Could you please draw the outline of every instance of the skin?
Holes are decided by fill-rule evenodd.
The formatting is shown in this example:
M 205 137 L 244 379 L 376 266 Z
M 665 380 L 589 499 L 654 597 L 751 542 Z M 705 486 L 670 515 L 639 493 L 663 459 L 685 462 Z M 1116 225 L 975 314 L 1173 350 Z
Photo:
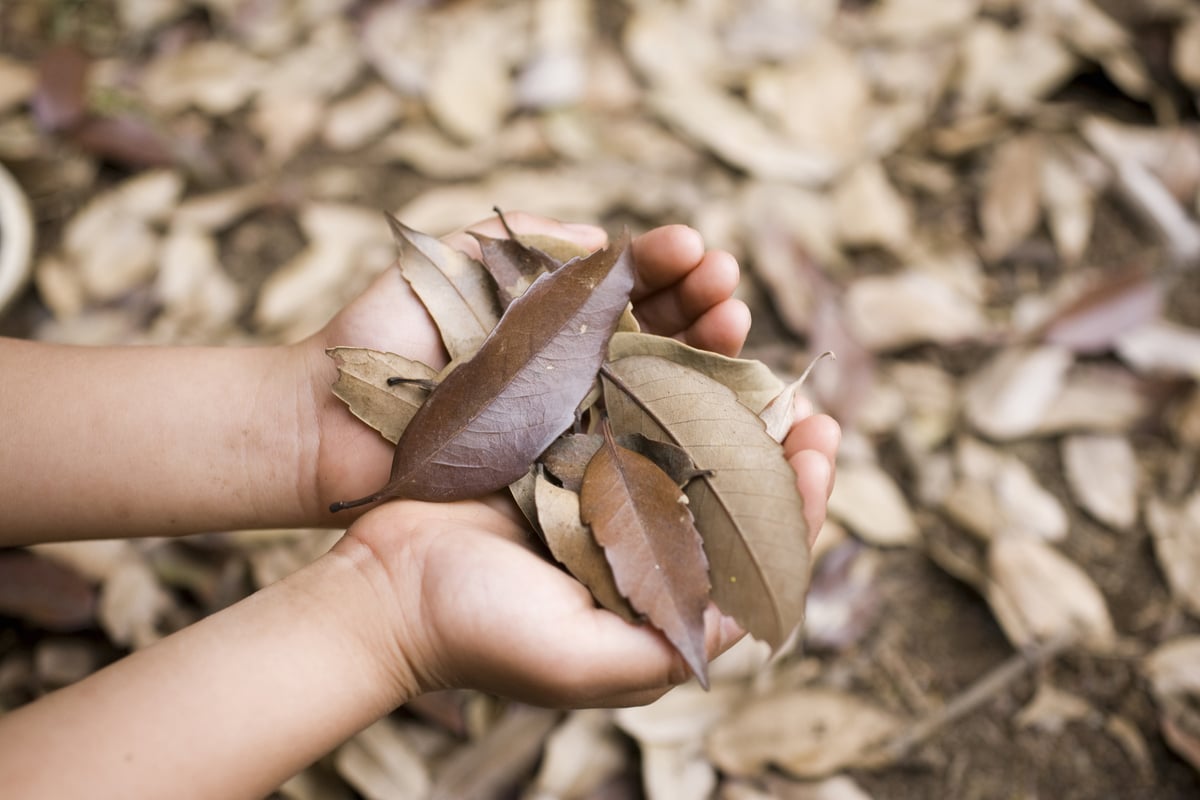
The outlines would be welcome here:
M 447 504 L 396 501 L 331 517 L 329 502 L 368 493 L 388 471 L 392 447 L 350 415 L 328 390 L 337 373 L 323 349 L 334 344 L 382 348 L 438 366 L 447 360 L 428 314 L 393 268 L 309 340 L 284 348 L 76 348 L 0 339 L 0 507 L 5 508 L 0 547 L 71 538 L 182 534 L 231 528 L 351 525 L 339 544 L 312 564 L 244 600 L 37 702 L 0 717 L 0 784 L 18 797 L 260 797 L 361 729 L 423 691 L 465 686 L 552 707 L 618 706 L 648 703 L 689 676 L 681 657 L 656 632 L 596 608 L 585 588 L 535 553 L 517 511 L 501 496 Z M 635 239 L 635 310 L 646 329 L 732 356 L 740 350 L 751 322 L 745 305 L 732 297 L 739 269 L 728 253 L 705 250 L 700 234 L 683 226 L 666 226 Z M 814 537 L 824 519 L 840 432 L 834 421 L 799 404 L 798 418 L 784 442 Z M 513 213 L 508 220 L 517 231 L 555 235 L 594 249 L 606 241 L 602 230 Z M 706 614 L 707 650 L 715 657 L 743 634 L 712 606 Z M 476 242 L 461 231 L 448 240 L 471 253 Z M 471 227 L 492 236 L 504 235 L 497 220 Z

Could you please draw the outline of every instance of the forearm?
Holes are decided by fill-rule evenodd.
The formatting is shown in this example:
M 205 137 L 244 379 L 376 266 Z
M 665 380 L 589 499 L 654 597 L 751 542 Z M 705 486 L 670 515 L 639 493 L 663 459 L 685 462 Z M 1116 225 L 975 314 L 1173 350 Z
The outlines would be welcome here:
M 408 698 L 413 682 L 402 668 L 395 635 L 381 624 L 389 595 L 371 571 L 379 568 L 364 547 L 350 542 L 296 574 L 72 686 L 0 718 L 0 783 L 6 795 L 25 798 L 260 797 Z
M 165 535 L 267 525 L 304 525 L 317 514 L 315 498 L 300 485 L 313 457 L 314 437 L 301 435 L 305 419 L 312 419 L 312 390 L 300 381 L 302 354 L 291 348 L 72 347 L 2 339 L 0 345 L 0 488 L 0 546 L 58 539 Z

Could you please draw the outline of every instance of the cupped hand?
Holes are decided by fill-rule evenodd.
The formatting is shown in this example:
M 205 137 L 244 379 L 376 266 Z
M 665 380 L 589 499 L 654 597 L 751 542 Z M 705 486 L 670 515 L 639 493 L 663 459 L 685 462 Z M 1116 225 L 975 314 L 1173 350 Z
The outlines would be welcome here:
M 511 506 L 495 499 L 438 504 L 403 500 L 388 502 L 370 511 L 351 527 L 339 547 L 365 549 L 387 579 L 377 592 L 395 645 L 379 651 L 401 662 L 388 667 L 407 684 L 399 696 L 452 687 L 477 689 L 548 707 L 630 706 L 648 703 L 691 676 L 682 658 L 653 627 L 629 624 L 615 614 L 599 608 L 580 583 L 539 554 Z M 820 414 L 796 421 L 785 441 L 785 452 L 797 474 L 797 485 L 803 497 L 812 540 L 823 523 L 840 431 L 834 420 Z M 711 660 L 743 635 L 739 627 L 710 605 L 705 617 L 707 654 Z
M 310 409 L 305 453 L 299 494 L 310 506 L 308 515 L 331 524 L 350 524 L 357 512 L 344 512 L 330 518 L 326 510 L 331 502 L 365 496 L 386 482 L 394 447 L 352 415 L 329 389 L 337 377 L 336 367 L 323 351 L 332 346 L 359 346 L 392 352 L 441 368 L 447 361 L 436 326 L 397 268 L 389 268 L 316 335 L 296 346 L 305 378 L 300 401 Z M 722 251 L 706 251 L 700 233 L 681 224 L 657 228 L 632 240 L 636 279 L 632 297 L 636 316 L 647 331 L 678 338 L 691 345 L 733 356 L 740 351 L 750 326 L 750 314 L 744 303 L 731 297 L 740 277 L 734 257 Z M 519 212 L 505 215 L 516 233 L 550 235 L 594 251 L 607 243 L 607 234 L 598 226 L 568 224 Z M 467 230 L 498 237 L 506 235 L 499 218 L 492 218 L 445 237 L 451 245 L 477 255 L 478 245 Z

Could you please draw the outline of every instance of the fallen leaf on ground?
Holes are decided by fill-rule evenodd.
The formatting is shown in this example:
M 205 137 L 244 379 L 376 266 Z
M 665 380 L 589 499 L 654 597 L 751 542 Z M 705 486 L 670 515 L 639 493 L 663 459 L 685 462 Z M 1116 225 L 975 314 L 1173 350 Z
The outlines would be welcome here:
M 1062 455 L 1068 485 L 1081 506 L 1096 519 L 1117 530 L 1129 530 L 1136 521 L 1138 513 L 1138 493 L 1140 486 L 1139 466 L 1132 446 L 1126 437 L 1113 435 L 1076 435 L 1063 438 Z
M 425 797 L 432 786 L 427 764 L 413 748 L 402 727 L 390 718 L 385 717 L 362 731 L 339 748 L 333 759 L 339 774 L 352 786 L 370 800 L 386 800 L 398 797 Z
M 892 478 L 878 465 L 867 462 L 852 462 L 839 465 L 837 478 L 829 503 L 829 513 L 861 538 L 877 546 L 899 546 L 916 544 L 921 536 L 907 501 Z
M 1018 438 L 1036 430 L 1060 393 L 1073 359 L 1069 350 L 1057 347 L 1006 348 L 969 378 L 964 395 L 965 413 L 972 425 L 983 434 L 991 438 L 1004 440 Z
M 1148 655 L 1143 664 L 1143 672 L 1149 680 L 1160 710 L 1160 723 L 1167 744 L 1196 769 L 1200 771 L 1200 714 L 1196 709 L 1200 694 L 1200 636 L 1184 636 L 1166 642 Z
M 1159 498 L 1152 498 L 1148 503 L 1146 511 L 1146 523 L 1152 535 L 1157 560 L 1173 596 L 1195 616 L 1200 617 L 1200 492 L 1194 492 L 1181 504 L 1174 506 Z

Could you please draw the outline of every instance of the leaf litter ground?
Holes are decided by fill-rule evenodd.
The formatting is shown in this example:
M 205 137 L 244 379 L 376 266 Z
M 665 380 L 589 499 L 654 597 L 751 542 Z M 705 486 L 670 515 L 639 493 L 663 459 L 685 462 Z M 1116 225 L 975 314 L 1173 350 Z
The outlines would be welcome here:
M 1020 459 L 1065 512 L 1067 536 L 1052 543 L 1098 586 L 1121 641 L 1109 653 L 1072 648 L 1012 671 L 1013 646 L 973 582 L 987 576 L 986 544 L 948 512 L 941 486 L 961 483 L 952 438 L 981 433 L 953 408 L 975 371 L 1084 292 L 1076 285 L 1141 266 L 1163 277 L 1195 247 L 1197 23 L 1189 4 L 893 2 L 797 9 L 770 3 L 611 4 L 536 3 L 517 13 L 497 2 L 443 4 L 418 12 L 400 4 L 365 4 L 369 24 L 313 19 L 287 3 L 257 14 L 227 15 L 229 5 L 125 1 L 68 8 L 18 0 L 0 12 L 0 156 L 32 194 L 41 229 L 35 289 L 0 321 L 3 333 L 89 343 L 284 341 L 310 333 L 394 258 L 380 206 L 423 230 L 445 231 L 486 215 L 492 203 L 616 227 L 687 221 L 742 259 L 755 324 L 748 353 L 790 378 L 819 350 L 836 349 L 841 361 L 813 377 L 822 404 L 866 436 L 849 435 L 841 459 L 884 471 L 918 524 L 919 546 L 882 546 L 868 516 L 846 545 L 836 520 L 823 532 L 809 613 L 834 619 L 811 649 L 766 671 L 732 660 L 714 669 L 709 700 L 682 690 L 646 710 L 511 716 L 489 698 L 456 694 L 424 698 L 366 733 L 281 792 L 287 798 L 340 797 L 346 788 L 520 795 L 791 798 L 810 793 L 776 768 L 749 779 L 716 774 L 695 736 L 753 692 L 833 684 L 906 719 L 936 720 L 970 694 L 972 710 L 942 724 L 898 763 L 825 786 L 845 797 L 1193 797 L 1200 791 L 1180 702 L 1160 686 L 1168 659 L 1145 656 L 1199 630 L 1159 564 L 1145 517 L 1172 519 L 1194 494 L 1200 419 L 1194 373 L 1132 369 L 1111 352 L 1077 357 L 1072 368 L 1101 369 L 1102 380 L 1054 400 L 1060 410 L 1082 396 L 1096 426 L 1131 441 L 1140 475 L 1139 519 L 1127 533 L 1103 525 L 1075 501 L 1057 431 L 988 444 Z M 0 702 L 8 708 L 95 670 L 133 644 L 142 644 L 293 570 L 330 544 L 322 532 L 274 532 L 56 549 L 53 557 L 89 586 L 72 609 L 7 602 L 0 642 Z M 35 129 L 36 60 L 66 35 L 105 67 L 91 72 L 92 92 L 56 95 L 65 105 L 87 101 L 86 125 L 62 130 L 78 109 L 40 119 L 55 135 Z M 909 288 L 913 266 L 940 288 L 887 309 L 888 330 L 855 317 L 874 295 L 860 277 L 900 275 Z M 1171 272 L 1163 315 L 1178 324 L 1200 325 L 1200 272 Z M 71 243 L 88 230 L 98 253 L 110 234 L 133 269 L 107 273 Z M 218 254 L 155 265 L 154 251 L 166 242 Z M 930 311 L 942 297 L 984 314 L 953 313 L 958 342 Z M 270 51 L 292 66 L 268 81 L 247 80 Z M 229 56 L 190 77 L 186 68 L 215 40 Z M 460 81 L 435 55 L 453 47 L 458 67 L 479 80 Z M 915 332 L 931 338 L 879 353 L 856 344 L 911 340 Z M 1001 153 L 1012 141 L 1013 180 L 996 180 Z M 1047 686 L 1079 702 L 1030 703 Z M 128 218 L 118 226 L 95 226 L 117 204 Z M 319 81 L 294 68 L 306 59 L 326 66 Z M 981 504 L 1012 500 L 993 486 L 975 496 Z M 97 620 L 78 634 L 59 631 L 91 612 Z

